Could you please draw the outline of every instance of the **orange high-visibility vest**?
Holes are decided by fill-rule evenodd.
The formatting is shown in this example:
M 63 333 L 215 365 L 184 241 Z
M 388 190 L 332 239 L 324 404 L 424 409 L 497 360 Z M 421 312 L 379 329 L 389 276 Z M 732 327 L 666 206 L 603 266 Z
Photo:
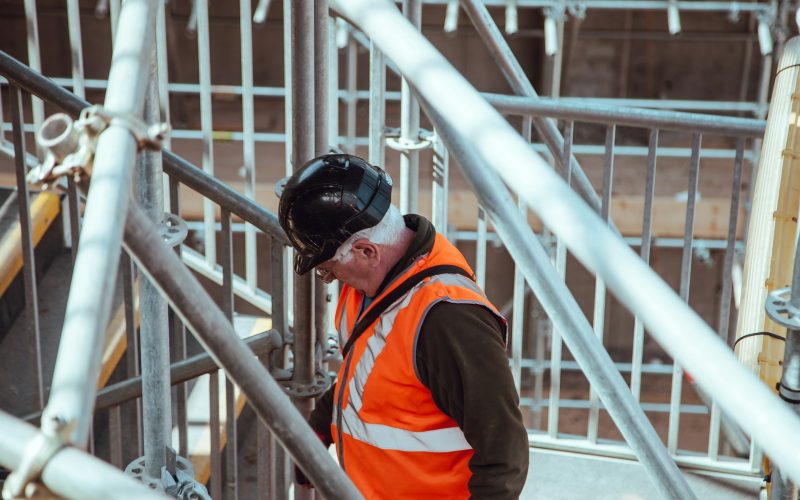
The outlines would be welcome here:
M 424 279 L 387 308 L 355 341 L 345 355 L 339 372 L 334 401 L 332 432 L 341 466 L 366 498 L 465 498 L 469 497 L 468 482 L 472 474 L 467 465 L 474 452 L 456 422 L 437 407 L 429 390 L 420 381 L 416 371 L 416 342 L 425 316 L 434 305 L 442 301 L 483 305 L 498 317 L 504 326 L 506 322 L 473 280 L 457 274 L 439 274 Z M 441 235 L 437 234 L 430 253 L 419 258 L 397 278 L 361 313 L 365 314 L 386 295 L 412 275 L 434 266 L 455 265 L 473 274 L 461 253 Z M 359 317 L 363 295 L 345 284 L 341 292 L 336 314 L 340 346 L 344 346 Z

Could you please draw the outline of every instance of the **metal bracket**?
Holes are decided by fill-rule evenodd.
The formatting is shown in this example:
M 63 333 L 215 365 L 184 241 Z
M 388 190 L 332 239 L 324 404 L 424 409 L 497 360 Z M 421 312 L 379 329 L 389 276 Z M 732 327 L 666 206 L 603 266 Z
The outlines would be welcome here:
M 140 149 L 161 149 L 164 140 L 170 129 L 169 125 L 165 123 L 147 124 L 134 115 L 110 112 L 99 106 L 91 106 L 82 110 L 77 121 L 73 121 L 69 115 L 62 113 L 53 114 L 43 124 L 37 134 L 37 142 L 47 153 L 44 161 L 28 173 L 27 180 L 30 184 L 45 186 L 63 176 L 72 175 L 76 181 L 85 176 L 90 176 L 99 135 L 111 125 L 118 125 L 124 127 L 131 133 Z
M 310 384 L 301 384 L 293 380 L 294 374 L 292 369 L 280 369 L 279 371 L 273 370 L 273 375 L 289 396 L 293 398 L 302 399 L 307 399 L 314 398 L 323 394 L 332 386 L 333 379 L 326 371 L 318 368 L 315 372 L 314 382 Z M 291 378 L 284 378 L 288 376 Z
M 188 228 L 184 220 L 178 215 L 170 213 L 165 213 L 160 226 L 159 229 L 160 234 L 164 242 L 171 247 L 175 247 L 183 242 L 186 238 L 188 234 Z
M 791 305 L 791 288 L 787 287 L 772 291 L 767 297 L 765 307 L 767 313 L 770 318 L 777 323 L 789 329 L 800 330 L 800 310 Z
M 396 128 L 387 128 L 385 131 L 385 143 L 387 147 L 396 151 L 406 154 L 415 151 L 419 151 L 431 148 L 433 144 L 434 134 L 421 128 L 416 141 L 403 138 L 400 135 L 400 130 Z
M 569 15 L 578 20 L 581 21 L 585 20 L 586 16 L 587 7 L 585 3 L 581 1 L 573 1 L 568 3 L 566 8 Z

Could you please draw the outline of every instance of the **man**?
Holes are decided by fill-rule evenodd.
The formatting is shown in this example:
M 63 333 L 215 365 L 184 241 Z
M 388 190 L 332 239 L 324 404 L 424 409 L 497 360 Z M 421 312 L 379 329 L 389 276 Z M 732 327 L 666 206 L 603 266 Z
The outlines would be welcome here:
M 310 160 L 287 181 L 280 199 L 279 220 L 296 250 L 295 271 L 301 275 L 314 269 L 317 277 L 326 283 L 338 279 L 342 286 L 335 318 L 343 357 L 336 384 L 318 401 L 309 423 L 327 445 L 335 443 L 340 465 L 366 498 L 518 498 L 524 484 L 528 466 L 528 442 L 505 352 L 506 322 L 477 285 L 465 258 L 420 215 L 402 216 L 391 203 L 391 180 L 385 172 L 352 155 L 330 154 Z

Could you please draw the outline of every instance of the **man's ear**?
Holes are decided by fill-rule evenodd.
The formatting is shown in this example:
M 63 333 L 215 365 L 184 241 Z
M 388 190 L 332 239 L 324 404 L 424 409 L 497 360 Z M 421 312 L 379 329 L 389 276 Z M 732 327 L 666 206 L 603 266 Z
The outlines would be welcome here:
M 372 261 L 377 261 L 379 256 L 379 249 L 377 245 L 373 243 L 366 239 L 362 239 L 353 243 L 353 247 L 352 248 L 354 252 L 357 252 L 364 256 L 367 260 Z

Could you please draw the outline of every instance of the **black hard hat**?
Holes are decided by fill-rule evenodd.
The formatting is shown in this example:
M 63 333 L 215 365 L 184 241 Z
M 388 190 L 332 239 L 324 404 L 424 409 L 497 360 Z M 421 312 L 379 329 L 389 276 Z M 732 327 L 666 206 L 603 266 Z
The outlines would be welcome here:
M 338 248 L 351 236 L 361 230 L 377 225 L 388 210 L 391 200 L 392 180 L 386 172 L 358 157 L 346 154 L 326 154 L 310 160 L 292 175 L 286 183 L 281 194 L 279 206 L 279 221 L 296 251 L 294 270 L 301 275 L 334 256 Z

